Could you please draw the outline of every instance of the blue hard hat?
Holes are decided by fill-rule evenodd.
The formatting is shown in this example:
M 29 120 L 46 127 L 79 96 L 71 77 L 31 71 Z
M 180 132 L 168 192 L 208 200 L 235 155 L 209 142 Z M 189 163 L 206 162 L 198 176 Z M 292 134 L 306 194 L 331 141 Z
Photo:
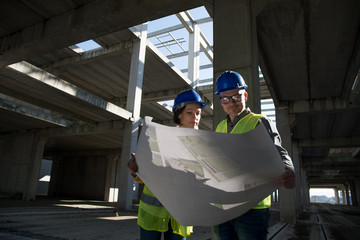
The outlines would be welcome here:
M 199 94 L 195 91 L 192 89 L 187 90 L 183 91 L 177 95 L 174 101 L 174 104 L 172 110 L 174 114 L 175 112 L 175 111 L 185 106 L 190 103 L 198 103 L 200 104 L 202 109 L 206 106 L 206 103 L 202 101 L 202 100 Z
M 243 78 L 239 73 L 232 71 L 225 71 L 217 78 L 216 85 L 216 90 L 215 94 L 217 95 L 223 92 L 235 89 L 241 89 L 239 88 L 247 89 L 248 86 L 246 84 Z

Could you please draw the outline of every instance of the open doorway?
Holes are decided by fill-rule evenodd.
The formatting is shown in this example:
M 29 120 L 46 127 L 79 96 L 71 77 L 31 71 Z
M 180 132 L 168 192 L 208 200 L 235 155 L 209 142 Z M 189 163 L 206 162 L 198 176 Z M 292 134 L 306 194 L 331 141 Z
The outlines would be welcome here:
M 39 196 L 46 196 L 48 195 L 48 191 L 50 180 L 51 175 L 52 161 L 50 160 L 42 159 L 42 162 L 40 170 L 38 183 L 37 186 L 37 190 L 36 194 Z

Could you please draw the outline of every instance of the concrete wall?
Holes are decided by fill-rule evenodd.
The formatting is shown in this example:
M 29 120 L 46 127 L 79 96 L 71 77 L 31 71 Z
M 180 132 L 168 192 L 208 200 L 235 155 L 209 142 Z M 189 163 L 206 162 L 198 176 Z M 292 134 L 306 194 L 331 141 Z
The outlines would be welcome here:
M 40 169 L 43 150 L 46 139 L 34 133 L 29 134 L 9 136 L 5 138 L 0 138 L 0 196 L 16 198 L 27 200 L 35 199 L 36 195 L 36 188 Z
M 46 139 L 35 132 L 27 134 L 16 135 L 0 138 L 0 198 L 15 198 L 25 200 L 35 200 L 39 184 L 40 171 Z M 110 160 L 103 152 L 102 155 L 89 153 L 89 156 L 52 156 L 52 164 L 51 177 L 48 196 L 53 197 L 71 197 L 85 199 L 108 200 L 111 174 L 110 175 L 111 166 L 109 164 Z M 41 194 L 46 194 L 42 191 Z
M 109 175 L 107 174 L 108 166 L 108 160 L 106 156 L 98 156 L 67 156 L 60 159 L 54 159 L 49 191 L 49 196 L 64 197 L 100 200 L 107 200 L 105 196 L 106 188 L 106 182 Z

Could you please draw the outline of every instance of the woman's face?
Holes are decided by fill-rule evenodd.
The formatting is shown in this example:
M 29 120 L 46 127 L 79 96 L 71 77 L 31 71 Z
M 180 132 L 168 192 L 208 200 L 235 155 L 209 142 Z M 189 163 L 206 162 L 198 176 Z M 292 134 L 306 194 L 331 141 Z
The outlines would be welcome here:
M 180 113 L 178 117 L 180 120 L 180 127 L 191 128 L 198 129 L 198 125 L 199 125 L 201 117 L 201 112 L 202 110 L 200 105 L 196 103 L 190 103 L 185 106 L 185 108 L 181 114 Z

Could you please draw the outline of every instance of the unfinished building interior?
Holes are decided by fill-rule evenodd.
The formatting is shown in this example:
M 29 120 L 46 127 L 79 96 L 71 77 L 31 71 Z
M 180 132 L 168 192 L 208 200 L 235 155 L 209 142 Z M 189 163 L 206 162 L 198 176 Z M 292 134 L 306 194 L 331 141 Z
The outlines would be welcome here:
M 94 0 L 12 1 L 0 2 L 0 198 L 21 199 L 27 201 L 36 199 L 42 160 L 51 161 L 51 176 L 47 192 L 48 197 L 87 199 L 116 202 L 120 209 L 131 209 L 133 202 L 138 196 L 133 190 L 134 183 L 125 167 L 131 152 L 135 152 L 139 129 L 145 116 L 152 116 L 154 122 L 175 127 L 167 101 L 171 100 L 182 90 L 195 88 L 207 104 L 203 112 L 200 129 L 212 131 L 225 115 L 214 93 L 214 82 L 221 71 L 232 70 L 242 73 L 249 87 L 248 105 L 255 112 L 261 112 L 261 100 L 273 100 L 277 127 L 282 137 L 283 145 L 291 155 L 296 171 L 296 186 L 294 190 L 279 189 L 281 221 L 293 223 L 310 203 L 309 188 L 333 188 L 337 202 L 354 207 L 359 207 L 360 196 L 360 1 L 268 0 L 186 0 L 138 1 Z M 152 32 L 148 31 L 149 22 L 171 15 L 181 22 Z M 97 44 L 97 48 L 84 51 L 76 44 L 89 40 Z M 201 24 L 213 24 L 213 36 L 207 36 L 201 29 Z M 195 19 L 190 12 L 200 7 L 209 15 Z M 186 41 L 171 35 L 180 29 L 186 30 Z M 181 57 L 186 59 L 187 67 L 181 68 L 172 62 Z M 201 78 L 201 71 L 211 69 L 211 78 Z M 177 52 L 171 52 L 173 45 L 183 48 Z M 171 47 L 167 54 L 162 50 Z M 161 40 L 165 36 L 171 40 Z

